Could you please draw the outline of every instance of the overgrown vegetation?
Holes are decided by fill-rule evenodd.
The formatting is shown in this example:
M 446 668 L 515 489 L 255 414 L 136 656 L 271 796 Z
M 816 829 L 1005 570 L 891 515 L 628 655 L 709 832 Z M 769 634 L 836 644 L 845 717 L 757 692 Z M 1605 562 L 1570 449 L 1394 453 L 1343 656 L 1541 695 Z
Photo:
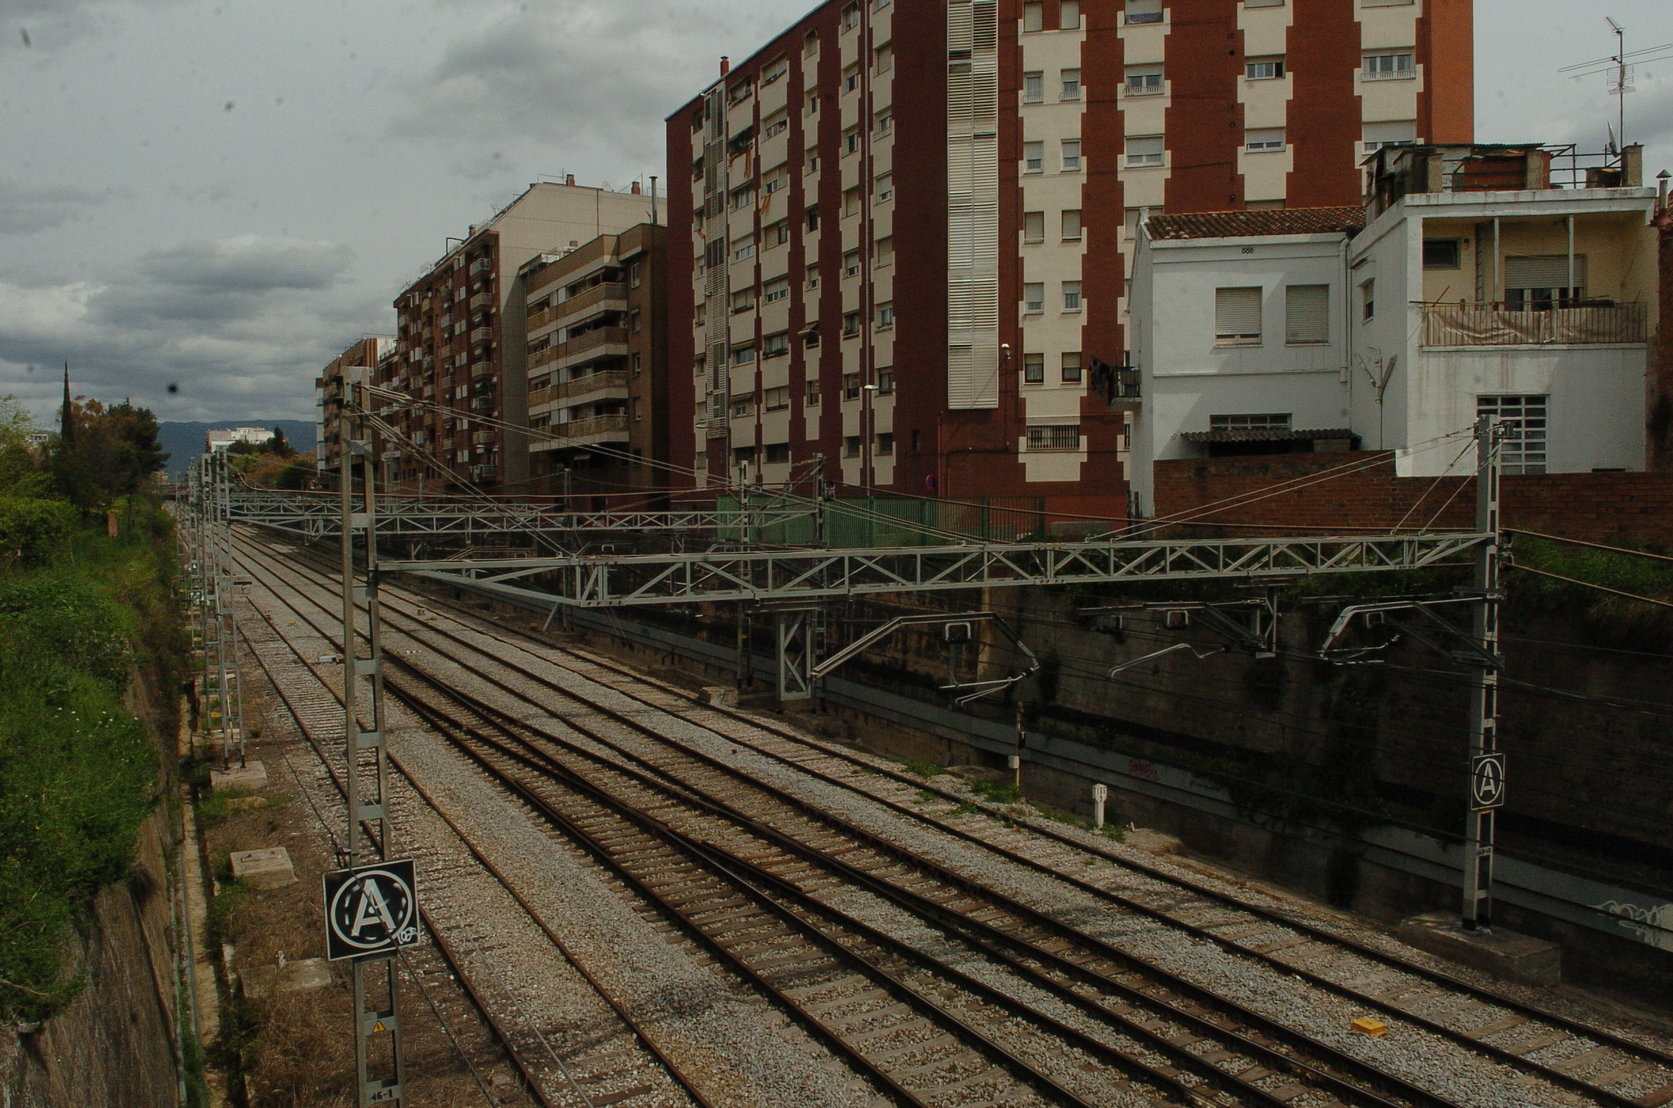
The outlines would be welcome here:
M 74 927 L 85 925 L 94 896 L 129 872 L 139 826 L 157 801 L 158 759 L 149 727 L 126 710 L 136 666 L 147 665 L 153 681 L 172 689 L 186 653 L 170 585 L 174 575 L 171 523 L 154 500 L 138 492 L 166 457 L 155 449 L 154 418 L 148 451 L 142 430 L 149 415 L 121 405 L 109 415 L 86 404 L 72 408 L 77 434 L 38 453 L 27 442 L 28 425 L 15 402 L 0 397 L 0 466 L 11 481 L 0 503 L 0 1020 L 34 1020 L 50 1013 L 81 988 L 81 975 L 66 957 Z M 99 444 L 89 456 L 79 456 L 77 443 Z M 107 511 L 117 532 L 107 535 Z
M 1515 603 L 1539 610 L 1580 615 L 1600 644 L 1626 646 L 1638 649 L 1673 649 L 1673 609 L 1631 598 L 1640 596 L 1673 604 L 1673 561 L 1517 535 L 1511 550 L 1511 564 L 1540 572 L 1506 572 L 1506 587 Z M 1631 595 L 1618 596 L 1587 586 L 1595 586 Z

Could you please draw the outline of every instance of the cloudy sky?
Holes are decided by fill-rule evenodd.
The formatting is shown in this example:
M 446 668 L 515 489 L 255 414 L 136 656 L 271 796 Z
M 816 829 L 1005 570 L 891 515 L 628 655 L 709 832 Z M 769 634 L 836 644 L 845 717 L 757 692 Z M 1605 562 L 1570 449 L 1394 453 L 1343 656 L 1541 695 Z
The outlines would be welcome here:
M 620 188 L 662 172 L 662 119 L 714 78 L 719 54 L 746 55 L 813 6 L 810 0 L 15 0 L 0 2 L 0 395 L 14 395 L 46 418 L 58 398 L 66 359 L 78 393 L 150 406 L 162 419 L 251 421 L 311 417 L 313 374 L 360 335 L 393 330 L 392 297 L 444 252 L 444 238 L 486 217 L 543 175 Z M 1614 52 L 1606 14 L 1627 28 L 1629 51 L 1673 40 L 1662 0 L 1477 0 L 1478 138 L 1484 141 L 1571 141 L 1599 150 L 1615 110 L 1602 76 L 1570 81 L 1558 69 Z M 1641 67 L 1627 105 L 1629 138 L 1649 144 L 1647 175 L 1673 166 L 1673 60 Z

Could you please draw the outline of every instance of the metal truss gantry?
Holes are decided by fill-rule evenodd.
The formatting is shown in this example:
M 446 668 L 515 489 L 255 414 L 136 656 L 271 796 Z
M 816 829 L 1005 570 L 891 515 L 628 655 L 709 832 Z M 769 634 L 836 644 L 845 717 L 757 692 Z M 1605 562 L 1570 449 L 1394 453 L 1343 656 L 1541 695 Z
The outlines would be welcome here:
M 240 657 L 235 607 L 241 584 L 234 568 L 228 507 L 230 503 L 226 457 L 218 452 L 201 456 L 198 467 L 188 474 L 185 527 L 190 545 L 191 590 L 196 616 L 195 634 L 204 664 L 199 681 L 200 728 L 205 741 L 218 743 L 221 765 L 246 764 L 243 700 L 239 683 Z

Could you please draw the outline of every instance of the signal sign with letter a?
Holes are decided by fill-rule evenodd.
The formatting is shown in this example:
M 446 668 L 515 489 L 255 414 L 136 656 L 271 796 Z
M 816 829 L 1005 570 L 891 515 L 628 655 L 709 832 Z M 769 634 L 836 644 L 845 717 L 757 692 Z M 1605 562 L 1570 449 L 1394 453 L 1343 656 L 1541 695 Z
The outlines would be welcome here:
M 327 928 L 327 953 L 330 960 L 350 959 L 389 953 L 419 941 L 419 920 L 414 862 L 410 860 L 375 863 L 324 874 L 323 887 Z

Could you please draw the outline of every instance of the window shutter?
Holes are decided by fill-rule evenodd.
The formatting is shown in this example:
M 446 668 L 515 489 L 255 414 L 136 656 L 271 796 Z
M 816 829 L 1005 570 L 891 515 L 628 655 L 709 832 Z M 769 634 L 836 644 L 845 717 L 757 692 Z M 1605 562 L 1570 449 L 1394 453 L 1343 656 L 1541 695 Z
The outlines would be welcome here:
M 1215 331 L 1217 339 L 1226 340 L 1248 339 L 1258 341 L 1261 331 L 1261 289 L 1257 287 L 1237 287 L 1216 289 Z
M 1560 289 L 1569 287 L 1568 255 L 1543 255 L 1539 256 L 1508 256 L 1505 260 L 1505 288 L 1536 288 Z M 1586 256 L 1577 254 L 1574 258 L 1574 286 L 1580 288 L 1586 285 Z
M 1325 285 L 1297 285 L 1287 287 L 1286 306 L 1286 342 L 1294 344 L 1324 343 L 1329 341 L 1329 288 Z

